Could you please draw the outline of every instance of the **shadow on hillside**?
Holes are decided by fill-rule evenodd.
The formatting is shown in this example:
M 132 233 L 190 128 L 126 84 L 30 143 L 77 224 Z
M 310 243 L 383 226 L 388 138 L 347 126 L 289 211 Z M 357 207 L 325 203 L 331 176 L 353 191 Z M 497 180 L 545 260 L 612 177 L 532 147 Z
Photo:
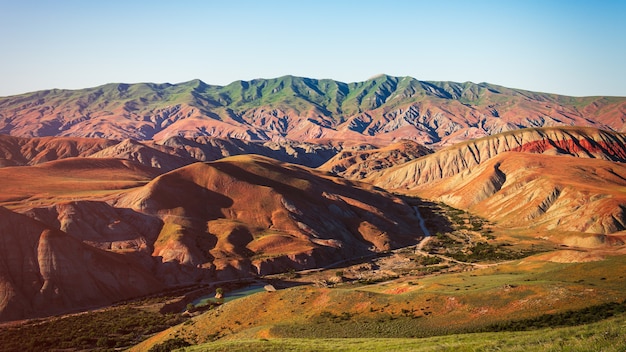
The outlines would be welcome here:
M 452 232 L 454 229 L 453 224 L 446 214 L 447 210 L 445 205 L 416 197 L 395 194 L 401 199 L 411 206 L 415 206 L 418 207 L 419 211 L 425 222 L 425 225 L 432 235 L 434 235 L 439 232 L 444 233 Z

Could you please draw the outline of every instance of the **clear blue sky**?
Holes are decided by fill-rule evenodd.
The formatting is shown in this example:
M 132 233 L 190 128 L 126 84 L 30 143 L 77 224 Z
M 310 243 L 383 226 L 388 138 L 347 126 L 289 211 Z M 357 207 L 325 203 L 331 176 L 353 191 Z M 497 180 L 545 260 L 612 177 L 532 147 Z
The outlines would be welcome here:
M 362 81 L 380 73 L 429 80 L 487 82 L 515 88 L 571 95 L 626 95 L 626 1 L 447 0 L 379 1 L 356 0 L 276 1 L 224 1 L 40 0 L 0 0 L 0 96 L 52 88 L 85 88 L 112 82 L 165 82 L 176 83 L 198 78 L 210 84 L 224 85 L 239 79 L 271 78 L 289 74 L 314 78 L 330 78 L 346 82 Z

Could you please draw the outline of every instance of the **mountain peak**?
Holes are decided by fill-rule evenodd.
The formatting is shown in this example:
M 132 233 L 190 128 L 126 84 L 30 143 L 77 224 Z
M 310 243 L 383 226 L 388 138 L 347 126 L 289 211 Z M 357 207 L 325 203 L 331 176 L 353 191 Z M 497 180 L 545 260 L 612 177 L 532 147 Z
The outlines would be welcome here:
M 384 78 L 386 79 L 392 77 L 384 73 L 378 73 L 380 74 L 376 74 L 368 78 L 367 81 L 381 79 L 379 78 Z

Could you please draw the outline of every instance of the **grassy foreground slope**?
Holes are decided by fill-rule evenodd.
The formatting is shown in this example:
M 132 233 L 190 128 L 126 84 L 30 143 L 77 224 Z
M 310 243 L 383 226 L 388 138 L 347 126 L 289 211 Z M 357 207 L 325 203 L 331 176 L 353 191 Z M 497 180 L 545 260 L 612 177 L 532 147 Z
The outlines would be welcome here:
M 518 332 L 479 333 L 442 336 L 414 339 L 401 338 L 329 339 L 259 339 L 218 341 L 185 348 L 184 351 L 269 351 L 447 351 L 518 351 L 522 352 L 537 351 L 598 351 L 614 352 L 626 350 L 626 314 L 600 322 L 581 326 Z

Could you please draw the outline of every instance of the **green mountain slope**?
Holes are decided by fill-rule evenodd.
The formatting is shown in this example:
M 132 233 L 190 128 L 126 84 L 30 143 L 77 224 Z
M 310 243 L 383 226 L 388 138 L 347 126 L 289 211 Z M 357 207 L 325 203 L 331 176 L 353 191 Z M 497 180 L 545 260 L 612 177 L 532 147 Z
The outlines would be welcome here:
M 237 81 L 225 86 L 209 85 L 199 80 L 175 84 L 111 84 L 80 90 L 48 90 L 0 98 L 0 133 L 18 136 L 62 136 L 103 137 L 113 139 L 131 138 L 140 140 L 163 139 L 174 135 L 227 137 L 256 140 L 339 138 L 343 140 L 366 141 L 375 138 L 386 141 L 408 138 L 427 144 L 448 144 L 467 139 L 527 127 L 566 125 L 581 125 L 624 132 L 626 118 L 626 97 L 571 97 L 513 89 L 485 83 L 428 82 L 406 77 L 380 75 L 363 82 L 345 83 L 327 79 L 320 80 L 293 76 L 245 81 Z

